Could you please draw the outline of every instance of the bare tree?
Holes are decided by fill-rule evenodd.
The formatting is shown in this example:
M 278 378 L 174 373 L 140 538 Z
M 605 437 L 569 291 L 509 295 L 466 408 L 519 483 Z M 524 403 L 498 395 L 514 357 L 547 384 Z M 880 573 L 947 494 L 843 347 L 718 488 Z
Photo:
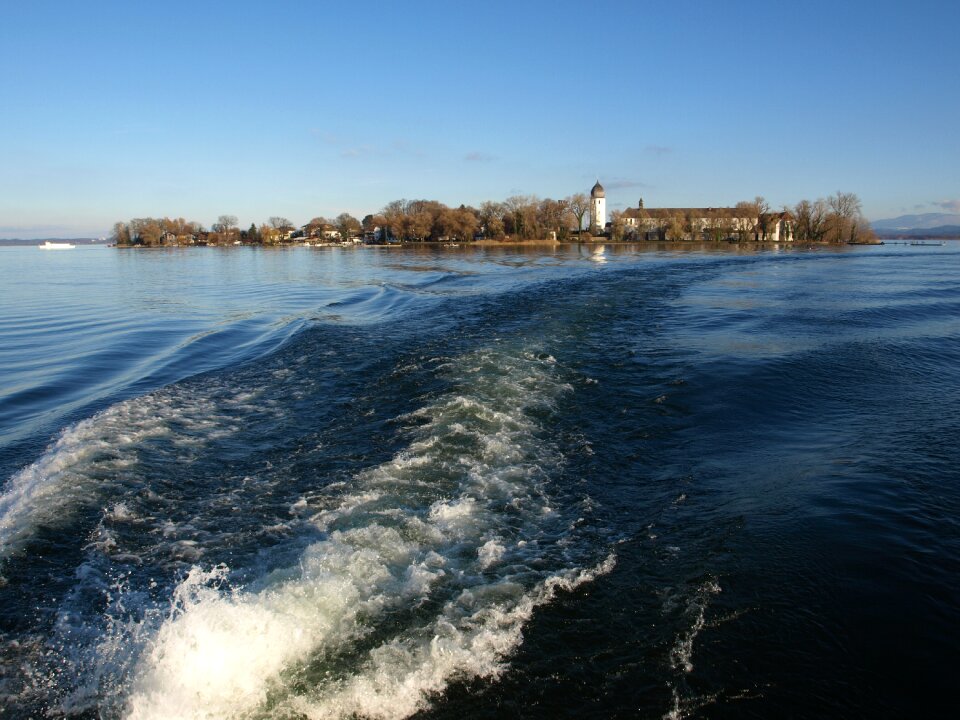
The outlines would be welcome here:
M 380 214 L 384 221 L 381 226 L 384 230 L 385 234 L 390 235 L 399 240 L 403 240 L 405 210 L 406 206 L 406 200 L 397 200 L 389 202 L 382 210 Z
M 281 216 L 273 216 L 268 219 L 269 224 L 279 235 L 280 239 L 286 239 L 295 228 L 290 220 Z
M 318 216 L 313 218 L 306 224 L 305 229 L 308 235 L 312 237 L 319 236 L 324 227 L 331 224 L 327 219 L 321 216 Z
M 838 191 L 836 194 L 827 198 L 827 204 L 833 217 L 832 223 L 832 230 L 830 234 L 830 240 L 836 242 L 855 242 L 861 216 L 861 202 L 857 194 Z
M 261 238 L 261 242 L 266 245 L 274 245 L 278 242 L 280 233 L 276 228 L 267 223 L 264 223 L 259 226 L 259 234 Z
M 485 237 L 500 239 L 504 236 L 505 229 L 504 222 L 505 207 L 502 203 L 486 201 L 480 205 L 479 214 L 479 220 L 481 224 L 481 229 Z
M 358 234 L 361 230 L 361 222 L 348 213 L 341 213 L 336 219 L 336 225 L 342 241 L 349 241 L 353 236 Z
M 553 200 L 548 198 L 540 202 L 536 208 L 536 236 L 541 237 L 548 237 L 552 232 L 557 237 L 564 239 L 568 232 L 571 219 L 571 214 L 566 200 Z
M 610 239 L 617 242 L 623 240 L 625 234 L 626 226 L 624 215 L 622 210 L 613 210 L 610 214 Z
M 685 224 L 685 218 L 680 213 L 676 213 L 670 216 L 669 221 L 666 227 L 666 239 L 669 241 L 681 241 L 686 237 Z
M 758 239 L 765 241 L 769 232 L 771 231 L 772 218 L 769 204 L 763 196 L 756 196 L 752 204 L 755 209 L 757 221 L 757 231 Z
M 222 215 L 218 217 L 218 221 L 212 227 L 214 232 L 227 234 L 232 230 L 237 228 L 238 224 L 238 220 L 236 216 L 230 215 Z
M 759 208 L 756 202 L 746 201 L 741 201 L 735 206 L 737 230 L 740 241 L 744 242 L 756 239 L 756 233 L 757 229 Z
M 577 193 L 566 198 L 566 204 L 576 220 L 576 226 L 578 233 L 581 233 L 583 228 L 583 217 L 590 211 L 591 203 L 590 199 L 583 193 Z
M 127 224 L 122 222 L 116 222 L 113 227 L 113 231 L 110 239 L 113 244 L 120 245 L 129 245 L 131 241 L 131 237 L 130 230 Z

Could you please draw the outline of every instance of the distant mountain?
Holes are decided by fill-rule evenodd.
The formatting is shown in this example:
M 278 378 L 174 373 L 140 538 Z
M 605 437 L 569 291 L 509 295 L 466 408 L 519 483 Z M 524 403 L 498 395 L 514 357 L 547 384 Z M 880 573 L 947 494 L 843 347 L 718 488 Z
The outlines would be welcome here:
M 878 237 L 882 239 L 906 239 L 937 238 L 941 239 L 954 238 L 952 239 L 960 238 L 960 225 L 946 225 L 938 227 L 928 228 L 892 229 L 880 229 L 875 231 Z
M 893 218 L 874 221 L 870 224 L 876 232 L 925 230 L 960 225 L 960 214 L 938 213 L 923 213 L 925 214 L 905 215 Z

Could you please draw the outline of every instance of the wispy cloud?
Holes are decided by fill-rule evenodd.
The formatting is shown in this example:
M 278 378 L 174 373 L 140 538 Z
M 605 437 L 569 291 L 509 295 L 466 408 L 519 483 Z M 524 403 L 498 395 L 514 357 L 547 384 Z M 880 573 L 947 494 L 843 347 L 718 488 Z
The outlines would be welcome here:
M 464 161 L 473 163 L 482 162 L 491 162 L 497 159 L 496 156 L 478 151 L 473 151 L 466 154 L 463 158 Z
M 340 156 L 344 158 L 359 158 L 382 154 L 377 151 L 376 146 L 368 145 L 358 145 L 360 146 L 345 147 L 340 149 Z
M 960 199 L 953 199 L 955 200 L 934 201 L 932 204 L 950 212 L 956 213 L 960 213 Z
M 656 145 L 651 144 L 645 147 L 645 152 L 659 157 L 670 154 L 674 151 L 672 147 Z
M 648 188 L 652 187 L 648 184 L 637 180 L 624 178 L 611 178 L 613 179 L 601 181 L 605 189 L 612 190 L 638 188 Z
M 309 134 L 325 144 L 332 145 L 337 145 L 342 141 L 334 134 L 324 130 L 316 128 L 309 129 Z
M 414 145 L 407 140 L 402 138 L 400 139 L 396 139 L 391 143 L 391 151 L 397 154 L 411 155 L 415 157 L 425 157 L 426 153 L 423 149 Z
M 359 159 L 373 157 L 382 158 L 405 155 L 417 157 L 425 157 L 424 151 L 404 139 L 396 139 L 386 145 L 367 142 L 356 142 L 352 139 L 345 138 L 325 130 L 314 128 L 309 129 L 310 135 L 331 148 L 337 150 L 340 157 L 347 159 Z

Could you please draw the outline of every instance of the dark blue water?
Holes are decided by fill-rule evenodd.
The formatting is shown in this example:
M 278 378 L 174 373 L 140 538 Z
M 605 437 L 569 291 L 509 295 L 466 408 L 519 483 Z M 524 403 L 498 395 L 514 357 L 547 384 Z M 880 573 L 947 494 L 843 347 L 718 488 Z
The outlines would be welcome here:
M 535 250 L 218 250 L 124 251 L 100 248 L 46 254 L 31 248 L 0 250 L 0 472 L 0 714 L 10 717 L 253 718 L 422 717 L 953 717 L 960 637 L 960 494 L 956 440 L 960 424 L 960 246 L 886 247 L 808 251 L 721 251 L 630 248 Z

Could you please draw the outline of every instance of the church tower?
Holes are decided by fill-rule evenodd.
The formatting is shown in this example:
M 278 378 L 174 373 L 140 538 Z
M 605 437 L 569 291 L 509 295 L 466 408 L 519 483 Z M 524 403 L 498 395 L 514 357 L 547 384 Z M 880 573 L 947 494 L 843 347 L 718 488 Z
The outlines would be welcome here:
M 591 190 L 590 223 L 590 228 L 591 234 L 598 234 L 604 231 L 606 223 L 605 198 L 605 192 L 598 180 Z

